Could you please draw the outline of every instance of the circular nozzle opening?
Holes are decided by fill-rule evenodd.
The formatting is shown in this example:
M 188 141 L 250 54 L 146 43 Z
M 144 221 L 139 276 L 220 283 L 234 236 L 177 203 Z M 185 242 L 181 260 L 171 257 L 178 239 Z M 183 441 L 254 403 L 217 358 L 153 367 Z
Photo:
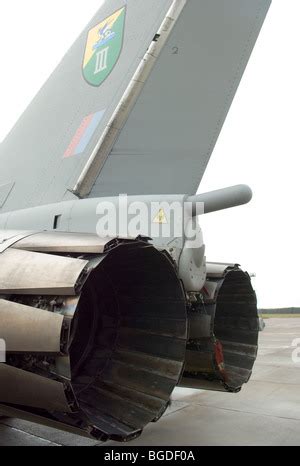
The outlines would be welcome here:
M 178 382 L 184 363 L 187 333 L 187 327 L 185 298 L 181 283 L 169 258 L 148 243 L 123 243 L 108 253 L 90 275 L 84 285 L 74 320 L 73 334 L 70 352 L 72 371 L 72 384 L 80 408 L 91 424 L 107 434 L 108 438 L 127 439 L 139 432 L 150 422 L 162 415 L 167 406 L 172 392 Z
M 252 287 L 250 278 L 248 274 L 240 270 L 234 270 L 228 272 L 221 287 L 218 295 L 215 319 L 215 336 L 222 346 L 224 371 L 222 371 L 226 385 L 230 391 L 239 391 L 242 385 L 249 380 L 257 354 L 257 349 L 259 329 L 258 320 L 256 295 Z

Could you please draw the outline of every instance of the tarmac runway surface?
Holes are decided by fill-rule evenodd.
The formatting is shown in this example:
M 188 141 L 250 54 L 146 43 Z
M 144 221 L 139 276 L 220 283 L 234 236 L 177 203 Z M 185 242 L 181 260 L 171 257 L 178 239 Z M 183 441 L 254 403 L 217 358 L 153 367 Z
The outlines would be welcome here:
M 251 381 L 236 395 L 183 389 L 176 389 L 173 395 L 173 402 L 171 407 L 163 418 L 156 424 L 151 424 L 140 438 L 126 445 L 129 446 L 178 446 L 247 445 L 251 446 L 258 445 L 300 445 L 300 318 L 274 318 L 266 320 L 266 328 L 260 335 L 259 354 Z M 15 419 L 1 419 L 0 424 L 0 446 L 58 446 L 63 445 L 88 446 L 103 445 L 94 441 Z M 292 355 L 298 356 L 292 343 L 299 337 L 299 357 L 293 360 Z M 118 445 L 110 441 L 107 446 Z

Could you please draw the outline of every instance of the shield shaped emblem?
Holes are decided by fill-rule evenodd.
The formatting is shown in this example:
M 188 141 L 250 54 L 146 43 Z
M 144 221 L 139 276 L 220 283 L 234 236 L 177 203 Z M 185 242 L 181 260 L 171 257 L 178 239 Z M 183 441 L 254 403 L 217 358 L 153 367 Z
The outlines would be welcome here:
M 88 35 L 83 64 L 83 71 L 84 77 L 88 83 L 94 86 L 100 86 L 113 70 L 120 56 L 123 44 L 126 9 L 126 5 L 108 17 L 89 31 Z

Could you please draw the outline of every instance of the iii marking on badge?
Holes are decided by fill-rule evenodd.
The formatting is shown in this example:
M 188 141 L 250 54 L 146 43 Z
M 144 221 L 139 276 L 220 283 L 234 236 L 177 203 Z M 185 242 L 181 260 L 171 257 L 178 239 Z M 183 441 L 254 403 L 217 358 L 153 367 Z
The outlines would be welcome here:
M 83 64 L 83 73 L 84 77 L 88 83 L 94 86 L 100 86 L 113 70 L 120 56 L 123 44 L 125 20 L 126 14 L 126 5 L 108 17 L 89 31 L 88 35 Z

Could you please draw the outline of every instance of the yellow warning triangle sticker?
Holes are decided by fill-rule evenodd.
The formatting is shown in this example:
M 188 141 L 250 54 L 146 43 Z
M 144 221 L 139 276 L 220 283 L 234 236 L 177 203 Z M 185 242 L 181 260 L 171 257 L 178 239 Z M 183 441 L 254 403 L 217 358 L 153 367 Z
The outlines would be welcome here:
M 153 223 L 158 224 L 167 224 L 168 222 L 165 213 L 163 209 L 160 209 L 158 213 L 155 217 L 153 221 Z

